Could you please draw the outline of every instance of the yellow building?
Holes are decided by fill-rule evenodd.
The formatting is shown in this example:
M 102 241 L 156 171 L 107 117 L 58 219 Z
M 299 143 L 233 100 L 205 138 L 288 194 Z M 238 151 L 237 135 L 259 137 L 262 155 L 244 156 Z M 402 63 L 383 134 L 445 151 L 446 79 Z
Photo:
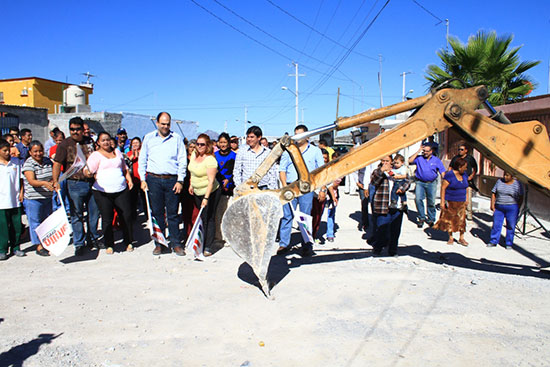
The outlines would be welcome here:
M 6 79 L 0 79 L 0 104 L 20 106 L 47 108 L 49 114 L 59 113 L 60 106 L 63 105 L 63 91 L 68 88 L 71 84 L 35 77 L 26 77 L 28 78 Z M 77 86 L 84 91 L 85 97 L 85 104 L 89 105 L 89 95 L 93 93 L 93 88 L 81 85 Z

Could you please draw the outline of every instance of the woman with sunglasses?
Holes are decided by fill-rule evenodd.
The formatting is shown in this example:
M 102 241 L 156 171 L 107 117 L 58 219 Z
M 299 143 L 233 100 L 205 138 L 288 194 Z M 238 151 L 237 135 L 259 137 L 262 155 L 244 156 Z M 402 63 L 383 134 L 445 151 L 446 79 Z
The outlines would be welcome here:
M 194 196 L 195 204 L 198 208 L 202 208 L 201 218 L 203 223 L 203 230 L 205 235 L 204 248 L 204 255 L 209 257 L 212 253 L 212 245 L 215 233 L 215 214 L 220 195 L 219 184 L 216 178 L 218 164 L 213 152 L 213 144 L 207 134 L 200 134 L 197 139 L 195 151 L 191 155 L 189 162 L 188 168 L 191 175 L 190 182 L 189 193 Z
M 98 150 L 91 154 L 87 161 L 87 165 L 84 169 L 84 173 L 89 177 L 95 177 L 95 181 L 92 188 L 93 195 L 101 213 L 102 221 L 102 226 L 107 254 L 113 254 L 114 250 L 113 221 L 114 209 L 116 209 L 122 220 L 123 236 L 127 251 L 133 251 L 133 233 L 131 199 L 129 190 L 133 188 L 133 183 L 122 153 L 112 145 L 113 140 L 109 133 L 105 132 L 101 132 L 98 137 L 97 141 L 98 145 Z

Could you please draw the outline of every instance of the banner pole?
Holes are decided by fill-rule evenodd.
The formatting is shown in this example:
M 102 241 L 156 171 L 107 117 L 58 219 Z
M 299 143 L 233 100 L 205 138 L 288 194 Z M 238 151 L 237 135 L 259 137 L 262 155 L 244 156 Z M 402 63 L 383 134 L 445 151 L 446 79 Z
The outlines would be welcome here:
M 151 209 L 148 194 L 148 190 L 144 190 L 146 199 L 147 210 L 148 216 L 148 220 L 150 232 L 151 236 L 153 236 L 153 227 L 151 215 Z

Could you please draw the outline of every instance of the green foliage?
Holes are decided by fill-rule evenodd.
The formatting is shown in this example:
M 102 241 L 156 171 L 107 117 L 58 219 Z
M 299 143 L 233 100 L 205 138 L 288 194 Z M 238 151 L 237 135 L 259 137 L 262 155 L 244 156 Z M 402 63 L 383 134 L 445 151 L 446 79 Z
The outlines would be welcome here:
M 490 93 L 489 102 L 494 105 L 509 104 L 521 99 L 532 90 L 536 88 L 536 84 L 525 72 L 540 63 L 540 61 L 528 61 L 520 62 L 518 53 L 521 46 L 509 49 L 513 36 L 497 37 L 496 32 L 489 32 L 480 31 L 475 35 L 470 36 L 466 45 L 454 37 L 449 37 L 450 50 L 441 49 L 436 53 L 441 59 L 441 67 L 434 65 L 428 65 L 426 78 L 429 82 L 430 87 L 436 87 L 448 80 L 454 78 L 462 80 L 469 87 L 479 85 L 486 85 Z M 460 82 L 454 81 L 451 85 L 458 88 L 463 87 Z

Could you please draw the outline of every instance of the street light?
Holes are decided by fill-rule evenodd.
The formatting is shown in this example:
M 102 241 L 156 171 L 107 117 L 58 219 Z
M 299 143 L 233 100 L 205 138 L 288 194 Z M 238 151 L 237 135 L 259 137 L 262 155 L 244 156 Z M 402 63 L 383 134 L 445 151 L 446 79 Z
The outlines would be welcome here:
M 414 93 L 414 91 L 415 90 L 411 89 L 404 95 L 403 100 L 404 101 L 406 100 L 408 95 Z
M 286 90 L 293 94 L 295 97 L 295 125 L 298 126 L 298 118 L 299 104 L 299 100 L 298 93 L 292 90 L 285 86 L 282 86 L 281 88 L 282 90 Z

